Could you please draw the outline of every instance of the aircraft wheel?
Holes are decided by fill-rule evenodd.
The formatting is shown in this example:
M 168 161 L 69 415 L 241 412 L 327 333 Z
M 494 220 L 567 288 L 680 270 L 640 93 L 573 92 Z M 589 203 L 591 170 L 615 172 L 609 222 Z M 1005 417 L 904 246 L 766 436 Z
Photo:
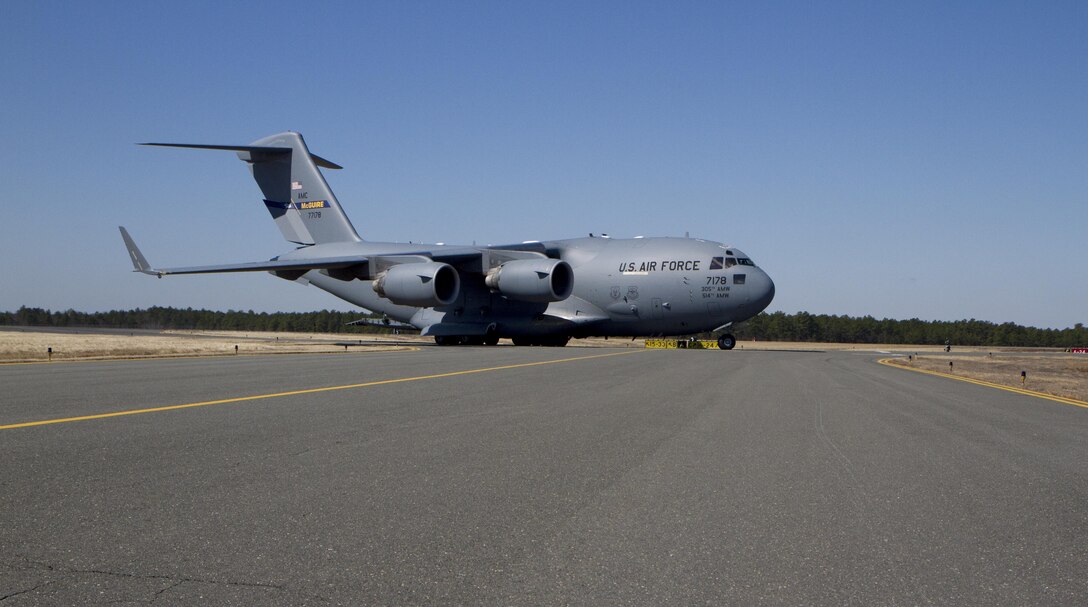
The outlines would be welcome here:
M 440 335 L 436 335 L 434 338 L 436 344 L 440 346 L 450 345 L 450 340 L 445 336 Z
M 498 344 L 500 338 L 496 335 L 489 335 L 484 338 L 483 343 L 484 345 L 493 346 Z
M 515 346 L 529 346 L 533 345 L 531 341 L 527 338 L 521 337 L 516 337 L 511 339 Z
M 736 344 L 736 340 L 734 336 L 730 334 L 722 334 L 718 339 L 718 347 L 723 350 L 732 350 Z
M 569 341 L 569 336 L 557 336 L 551 337 L 545 342 L 545 345 L 552 347 L 565 347 Z
M 485 336 L 467 336 L 462 338 L 462 344 L 467 345 L 483 345 L 485 342 Z

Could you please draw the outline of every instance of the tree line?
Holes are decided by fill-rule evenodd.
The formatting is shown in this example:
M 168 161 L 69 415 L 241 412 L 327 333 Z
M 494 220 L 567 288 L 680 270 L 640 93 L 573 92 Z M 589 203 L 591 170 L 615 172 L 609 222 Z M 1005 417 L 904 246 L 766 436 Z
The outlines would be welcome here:
M 739 339 L 836 343 L 945 345 L 1025 347 L 1088 347 L 1088 330 L 1081 322 L 1068 329 L 1044 329 L 1009 323 L 1000 324 L 977 320 L 939 321 L 876 319 L 871 316 L 859 317 L 776 312 L 761 314 L 730 329 Z M 370 333 L 391 331 L 381 327 L 346 324 L 363 318 L 378 319 L 380 315 L 325 310 L 310 312 L 274 312 L 193 310 L 167 307 L 102 312 L 54 311 L 38 308 L 21 307 L 16 312 L 0 312 L 0 325 L 55 327 L 95 327 L 163 330 L 214 330 L 342 333 Z
M 856 317 L 831 315 L 815 315 L 805 312 L 790 314 L 776 312 L 761 314 L 732 328 L 739 339 L 836 343 L 892 344 L 987 346 L 1022 347 L 1088 347 L 1088 330 L 1081 322 L 1068 329 L 1045 329 L 1024 326 L 1009 322 L 1000 324 L 978 320 L 939 321 L 876 319 L 871 316 Z
M 113 310 L 105 312 L 54 311 L 23 306 L 14 312 L 0 312 L 0 325 L 52 327 L 88 327 L 163 330 L 213 330 L 340 333 L 365 333 L 390 332 L 390 329 L 366 325 L 348 325 L 347 323 L 365 318 L 375 320 L 381 316 L 371 314 L 325 310 L 310 312 L 261 312 L 232 310 L 220 311 L 186 308 L 158 307 L 130 310 Z

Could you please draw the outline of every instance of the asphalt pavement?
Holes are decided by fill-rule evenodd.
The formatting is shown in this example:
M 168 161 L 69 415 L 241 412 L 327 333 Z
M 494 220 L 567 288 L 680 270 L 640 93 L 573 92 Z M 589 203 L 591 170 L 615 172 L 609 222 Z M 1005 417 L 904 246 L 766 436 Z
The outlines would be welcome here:
M 426 348 L 404 352 L 0 365 L 0 435 L 0 601 L 6 606 L 100 604 L 327 605 L 331 604 L 674 605 L 1079 605 L 1088 600 L 1088 409 L 878 365 L 874 353 L 480 347 Z

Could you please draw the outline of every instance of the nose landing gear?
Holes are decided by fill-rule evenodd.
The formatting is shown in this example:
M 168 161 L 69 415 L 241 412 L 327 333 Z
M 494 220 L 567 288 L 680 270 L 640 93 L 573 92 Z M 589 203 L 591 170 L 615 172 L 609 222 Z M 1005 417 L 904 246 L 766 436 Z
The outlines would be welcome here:
M 719 349 L 726 350 L 732 350 L 736 344 L 736 340 L 734 336 L 730 334 L 724 334 L 718 337 L 717 341 Z

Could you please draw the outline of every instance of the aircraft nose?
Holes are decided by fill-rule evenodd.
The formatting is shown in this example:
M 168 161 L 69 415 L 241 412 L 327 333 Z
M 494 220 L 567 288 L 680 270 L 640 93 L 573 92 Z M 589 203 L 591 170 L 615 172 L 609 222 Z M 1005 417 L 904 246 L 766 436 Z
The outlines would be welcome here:
M 765 309 L 770 304 L 774 297 L 775 293 L 775 286 L 771 278 L 764 272 L 761 269 L 758 273 L 757 284 L 753 285 L 752 302 L 757 306 L 757 313 Z

